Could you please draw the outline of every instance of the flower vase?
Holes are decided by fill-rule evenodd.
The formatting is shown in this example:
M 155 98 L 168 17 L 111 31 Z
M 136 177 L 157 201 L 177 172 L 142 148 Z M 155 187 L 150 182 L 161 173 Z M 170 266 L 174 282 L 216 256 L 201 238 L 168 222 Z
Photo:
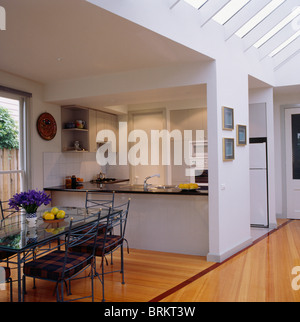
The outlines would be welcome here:
M 26 213 L 26 222 L 29 227 L 32 227 L 36 225 L 37 219 L 37 214 L 35 213 Z

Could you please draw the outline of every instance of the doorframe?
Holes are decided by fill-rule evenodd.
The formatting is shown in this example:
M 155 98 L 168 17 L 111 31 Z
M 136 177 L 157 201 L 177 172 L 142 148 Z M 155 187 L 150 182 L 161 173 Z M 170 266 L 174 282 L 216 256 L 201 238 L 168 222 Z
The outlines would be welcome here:
M 289 104 L 285 105 L 280 105 L 280 116 L 281 130 L 282 128 L 281 135 L 281 157 L 282 171 L 281 175 L 282 183 L 282 214 L 284 218 L 287 218 L 287 182 L 286 169 L 287 165 L 286 146 L 286 139 L 285 135 L 286 131 L 285 120 L 285 112 L 287 109 L 291 109 L 300 108 L 300 104 Z

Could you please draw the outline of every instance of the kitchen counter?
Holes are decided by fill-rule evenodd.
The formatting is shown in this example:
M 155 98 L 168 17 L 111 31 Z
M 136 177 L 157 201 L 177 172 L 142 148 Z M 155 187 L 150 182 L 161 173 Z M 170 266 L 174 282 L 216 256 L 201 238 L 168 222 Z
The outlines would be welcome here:
M 71 191 L 75 192 L 78 191 L 83 192 L 87 191 L 106 192 L 124 193 L 143 194 L 156 194 L 187 195 L 191 195 L 195 196 L 208 195 L 207 186 L 202 186 L 196 190 L 182 190 L 174 186 L 161 186 L 157 187 L 149 185 L 149 189 L 145 190 L 143 185 L 135 185 L 137 184 L 132 185 L 127 183 L 128 182 L 123 183 L 119 183 L 107 184 L 108 183 L 99 184 L 88 182 L 84 182 L 76 187 L 76 189 L 68 188 L 64 185 L 49 187 L 44 188 L 44 190 L 51 191 Z
M 178 253 L 191 255 L 206 256 L 209 250 L 208 219 L 208 194 L 207 190 L 183 191 L 173 186 L 169 186 L 158 188 L 151 186 L 145 191 L 143 185 L 131 185 L 128 181 L 120 183 L 99 184 L 88 182 L 83 183 L 75 189 L 68 189 L 64 185 L 52 187 L 46 187 L 45 190 L 51 194 L 51 205 L 65 207 L 85 207 L 86 191 L 105 193 L 115 192 L 115 199 L 114 201 L 116 206 L 124 203 L 130 198 L 131 199 L 129 215 L 129 219 L 126 226 L 126 238 L 129 242 L 131 248 L 165 252 L 170 253 Z M 201 188 L 205 188 L 204 184 Z

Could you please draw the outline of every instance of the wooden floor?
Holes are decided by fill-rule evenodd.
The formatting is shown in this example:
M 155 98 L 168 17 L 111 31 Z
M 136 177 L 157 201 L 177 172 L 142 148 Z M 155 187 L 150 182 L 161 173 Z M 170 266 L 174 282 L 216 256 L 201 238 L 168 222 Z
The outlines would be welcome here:
M 291 285 L 296 275 L 292 275 L 292 268 L 300 265 L 300 221 L 281 221 L 278 229 L 265 236 L 243 251 L 222 263 L 210 263 L 203 257 L 154 252 L 131 249 L 129 254 L 125 254 L 125 285 L 121 285 L 121 277 L 119 273 L 110 274 L 106 276 L 106 302 L 113 302 L 218 302 L 275 302 L 300 302 L 300 291 L 294 290 Z M 32 281 L 28 278 L 26 302 L 45 302 L 56 301 L 53 295 L 54 283 L 37 280 L 37 289 L 32 289 Z M 82 296 L 90 292 L 89 278 L 72 283 L 72 294 Z M 96 281 L 95 300 L 100 302 L 102 298 L 100 282 Z M 8 285 L 5 290 L 0 290 L 0 302 L 9 301 Z M 114 255 L 114 268 L 119 268 L 119 254 Z M 17 300 L 16 285 L 14 282 L 14 300 Z

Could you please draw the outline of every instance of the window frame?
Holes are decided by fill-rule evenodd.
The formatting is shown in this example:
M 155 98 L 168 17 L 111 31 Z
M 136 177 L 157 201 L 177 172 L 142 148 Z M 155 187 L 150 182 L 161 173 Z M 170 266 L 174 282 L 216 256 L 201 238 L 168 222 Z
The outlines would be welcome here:
M 31 185 L 31 163 L 30 134 L 30 98 L 33 96 L 29 93 L 28 93 L 12 89 L 6 87 L 0 86 L 0 96 L 2 97 L 19 101 L 19 165 L 19 170 L 0 170 L 0 175 L 11 174 L 21 174 L 21 191 L 27 190 Z

